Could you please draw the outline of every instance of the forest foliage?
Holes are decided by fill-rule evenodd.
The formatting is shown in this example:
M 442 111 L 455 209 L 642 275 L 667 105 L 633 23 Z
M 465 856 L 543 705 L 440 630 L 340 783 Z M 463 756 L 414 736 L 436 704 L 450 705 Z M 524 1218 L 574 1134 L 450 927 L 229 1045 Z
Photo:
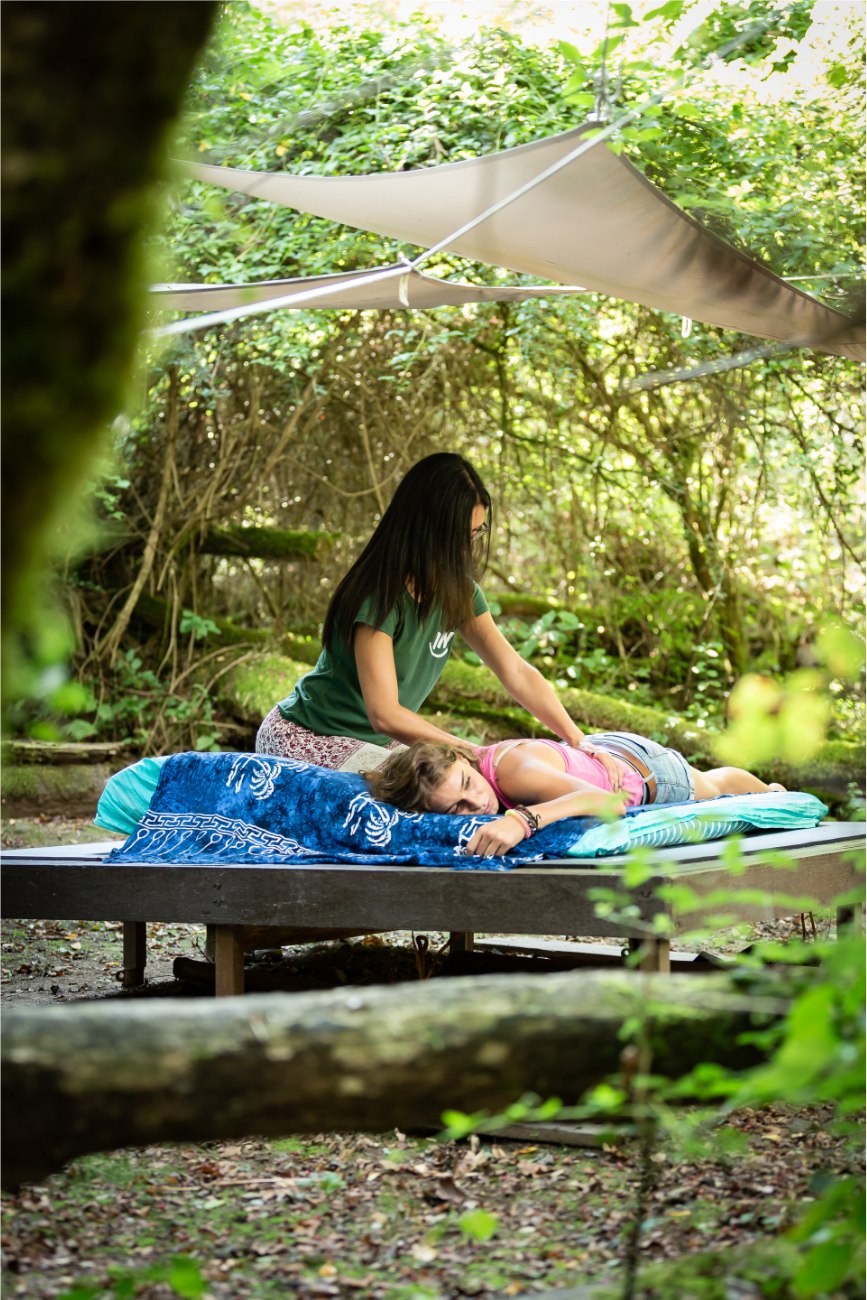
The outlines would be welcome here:
M 283 311 L 147 345 L 128 409 L 113 422 L 113 453 L 92 489 L 103 522 L 98 541 L 68 565 L 62 582 L 76 638 L 77 716 L 64 720 L 50 702 L 23 705 L 12 721 L 36 734 L 126 739 L 143 749 L 248 745 L 250 737 L 214 708 L 214 678 L 227 670 L 214 633 L 231 624 L 238 657 L 254 644 L 243 629 L 317 636 L 328 594 L 370 530 L 401 473 L 418 457 L 443 446 L 469 455 L 493 490 L 495 535 L 486 586 L 509 637 L 558 681 L 678 711 L 702 727 L 717 728 L 730 687 L 748 671 L 776 679 L 814 666 L 822 626 L 859 627 L 863 522 L 859 498 L 862 375 L 852 362 L 809 352 L 787 352 L 726 373 L 635 391 L 634 378 L 731 355 L 755 341 L 596 294 L 569 299 L 412 312 Z M 860 28 L 854 24 L 849 49 L 828 54 L 815 86 L 792 77 L 791 64 L 810 32 L 811 4 L 788 5 L 786 27 L 765 29 L 769 5 L 728 6 L 660 59 L 655 52 L 690 6 L 671 2 L 640 24 L 626 5 L 614 6 L 605 49 L 540 48 L 498 29 L 456 46 L 427 21 L 373 25 L 281 25 L 241 1 L 227 7 L 189 93 L 174 154 L 251 169 L 343 174 L 437 165 L 516 145 L 574 126 L 600 107 L 600 68 L 605 67 L 604 108 L 612 116 L 670 85 L 670 94 L 620 131 L 614 142 L 670 197 L 725 238 L 844 310 L 858 290 L 863 199 L 859 122 Z M 375 236 L 176 176 L 164 187 L 165 218 L 149 249 L 154 280 L 221 283 L 372 267 L 407 251 Z M 227 528 L 323 535 L 312 557 L 214 553 L 206 539 Z M 824 674 L 834 702 L 829 735 L 858 738 L 862 725 L 861 692 L 845 675 Z M 512 279 L 505 271 L 441 254 L 427 270 L 489 283 Z M 723 87 L 697 60 L 743 34 Z M 765 91 L 768 76 L 785 81 L 788 112 Z M 144 607 L 155 598 L 164 604 L 159 627 Z
M 753 341 L 593 294 L 570 300 L 413 313 L 280 312 L 147 347 L 129 404 L 112 425 L 113 450 L 91 485 L 100 525 L 58 576 L 76 638 L 72 680 L 46 676 L 41 701 L 22 700 L 9 721 L 34 735 L 127 739 L 141 750 L 250 745 L 216 704 L 218 683 L 263 644 L 314 646 L 328 594 L 367 534 L 402 471 L 423 453 L 446 447 L 471 456 L 495 494 L 495 543 L 487 587 L 515 644 L 560 683 L 678 712 L 696 727 L 716 728 L 730 694 L 734 743 L 785 755 L 808 737 L 856 737 L 863 728 L 857 637 L 862 615 L 861 372 L 848 361 L 806 352 L 788 352 L 697 381 L 635 389 L 635 377 L 731 355 Z M 856 300 L 862 225 L 860 91 L 864 33 L 824 60 L 820 82 L 808 87 L 792 75 L 815 8 L 804 0 L 785 6 L 786 29 L 754 27 L 773 12 L 763 0 L 727 6 L 660 58 L 656 46 L 691 6 L 671 0 L 640 24 L 625 4 L 612 5 L 607 87 L 599 84 L 601 50 L 534 47 L 503 31 L 485 31 L 458 47 L 426 24 L 349 27 L 279 26 L 240 0 L 228 7 L 189 93 L 175 153 L 237 166 L 334 174 L 437 165 L 573 128 L 591 111 L 641 102 L 670 81 L 679 83 L 615 141 L 670 197 L 724 237 L 844 309 Z M 395 257 L 386 241 L 236 195 L 218 194 L 176 176 L 165 186 L 165 219 L 149 250 L 154 279 L 222 282 L 370 267 Z M 719 1106 L 827 1102 L 854 1148 L 863 1093 L 863 942 L 847 937 L 794 976 L 796 996 L 766 1068 L 739 1080 L 708 1064 L 690 1082 L 709 1101 L 703 1122 L 715 1143 Z M 824 1188 L 793 1231 L 804 1253 L 793 1295 L 854 1294 L 864 1254 L 860 1180 Z M 442 256 L 428 270 L 495 283 L 504 273 Z M 724 83 L 701 66 L 701 55 L 742 35 Z M 666 1123 L 667 1096 L 645 1092 L 654 1132 Z M 765 76 L 786 80 L 786 112 L 762 94 Z M 270 530 L 267 554 L 237 544 L 255 529 Z M 589 1099 L 600 1110 L 623 1102 L 608 1092 Z

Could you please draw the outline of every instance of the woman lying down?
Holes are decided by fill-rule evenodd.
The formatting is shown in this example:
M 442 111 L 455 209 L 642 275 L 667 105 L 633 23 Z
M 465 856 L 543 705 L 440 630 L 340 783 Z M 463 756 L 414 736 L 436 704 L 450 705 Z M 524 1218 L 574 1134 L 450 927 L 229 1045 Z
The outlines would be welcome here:
M 406 811 L 463 815 L 504 813 L 501 817 L 480 827 L 465 848 L 469 854 L 499 857 L 541 828 L 567 817 L 610 817 L 622 815 L 628 806 L 705 800 L 724 795 L 784 791 L 779 783 L 766 784 L 744 769 L 728 766 L 703 772 L 690 765 L 680 752 L 630 732 L 608 732 L 586 737 L 591 745 L 616 757 L 619 777 L 612 782 L 601 762 L 594 755 L 559 742 L 541 739 L 509 740 L 478 748 L 419 742 L 390 755 L 378 768 L 363 774 L 374 797 Z

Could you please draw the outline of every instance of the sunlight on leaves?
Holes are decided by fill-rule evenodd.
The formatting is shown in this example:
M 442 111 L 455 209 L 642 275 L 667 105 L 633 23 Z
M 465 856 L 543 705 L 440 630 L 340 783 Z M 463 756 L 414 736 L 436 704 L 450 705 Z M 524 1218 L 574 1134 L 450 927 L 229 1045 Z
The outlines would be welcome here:
M 817 658 L 828 668 L 831 673 L 848 681 L 854 681 L 863 670 L 865 661 L 865 645 L 863 639 L 837 620 L 831 620 L 824 624 L 819 633 L 816 648 Z
M 821 679 L 816 672 L 804 670 L 791 675 L 783 686 L 759 674 L 748 674 L 740 679 L 731 694 L 729 702 L 730 725 L 725 733 L 716 739 L 714 747 L 719 758 L 728 763 L 740 766 L 760 767 L 776 760 L 795 764 L 809 761 L 823 743 L 830 714 L 830 705 L 818 692 Z

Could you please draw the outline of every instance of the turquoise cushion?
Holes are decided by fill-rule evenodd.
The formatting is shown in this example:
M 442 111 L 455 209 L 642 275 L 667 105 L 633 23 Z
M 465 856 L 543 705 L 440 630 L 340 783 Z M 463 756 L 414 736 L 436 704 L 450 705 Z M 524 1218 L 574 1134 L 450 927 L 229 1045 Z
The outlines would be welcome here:
M 785 830 L 807 828 L 817 825 L 827 813 L 827 807 L 815 796 L 801 792 L 772 792 L 763 794 L 733 795 L 710 800 L 668 805 L 650 806 L 632 817 L 595 825 L 583 833 L 566 854 L 571 857 L 592 857 L 626 852 L 639 846 L 658 847 L 701 842 L 729 835 L 758 830 Z
M 140 819 L 148 809 L 158 781 L 160 771 L 168 756 L 144 758 L 110 777 L 99 800 L 94 822 L 99 827 L 129 835 L 135 830 Z

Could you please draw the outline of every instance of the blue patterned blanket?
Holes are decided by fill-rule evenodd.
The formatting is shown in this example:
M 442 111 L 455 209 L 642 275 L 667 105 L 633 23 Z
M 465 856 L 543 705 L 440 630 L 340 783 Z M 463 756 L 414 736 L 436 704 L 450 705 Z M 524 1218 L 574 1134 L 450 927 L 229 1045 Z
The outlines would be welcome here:
M 610 827 L 592 818 L 567 819 L 548 827 L 510 851 L 506 859 L 468 857 L 464 848 L 485 817 L 404 813 L 371 797 L 362 778 L 289 759 L 243 753 L 186 753 L 167 757 L 153 773 L 157 783 L 148 808 L 125 844 L 112 851 L 108 860 L 171 864 L 220 862 L 280 866 L 325 863 L 444 866 L 460 869 L 499 870 L 551 858 L 620 852 L 635 845 L 699 840 L 750 829 L 817 825 L 827 810 L 821 802 L 808 794 L 759 795 L 653 808 L 634 808 Z

